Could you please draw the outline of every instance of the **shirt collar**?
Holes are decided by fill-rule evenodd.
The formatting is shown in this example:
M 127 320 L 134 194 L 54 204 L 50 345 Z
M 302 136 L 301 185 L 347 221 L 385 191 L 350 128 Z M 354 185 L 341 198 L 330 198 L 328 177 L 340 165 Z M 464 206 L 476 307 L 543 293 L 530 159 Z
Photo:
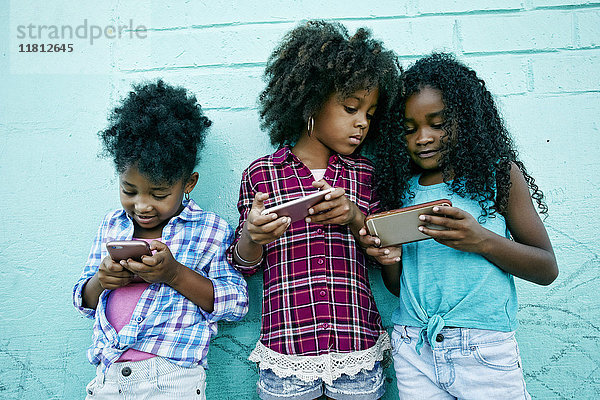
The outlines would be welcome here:
M 292 160 L 299 163 L 302 162 L 293 154 L 289 145 L 285 145 L 274 153 L 272 157 L 274 164 L 281 164 L 288 160 Z M 334 153 L 330 156 L 328 164 L 335 164 L 339 161 L 344 164 L 350 167 L 354 166 L 356 161 L 352 157 L 352 155 L 347 156 L 341 155 L 337 153 Z
M 203 210 L 195 203 L 193 199 L 188 200 L 183 200 L 184 209 L 182 210 L 180 214 L 175 217 L 185 221 L 195 221 L 200 220 Z

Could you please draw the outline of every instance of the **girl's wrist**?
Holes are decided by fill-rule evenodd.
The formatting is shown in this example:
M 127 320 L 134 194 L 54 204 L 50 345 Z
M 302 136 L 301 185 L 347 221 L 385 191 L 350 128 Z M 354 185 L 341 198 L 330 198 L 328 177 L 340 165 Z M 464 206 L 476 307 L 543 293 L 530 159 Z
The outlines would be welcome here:
M 248 260 L 241 255 L 240 255 L 239 251 L 239 247 L 240 243 L 239 242 L 234 245 L 233 254 L 234 252 L 234 257 L 237 263 L 245 267 L 254 267 L 258 265 L 262 262 L 263 258 L 263 250 L 261 245 L 260 249 L 260 256 L 253 260 Z
M 364 221 L 366 217 L 365 216 L 355 203 L 351 203 L 355 210 L 355 212 L 354 216 L 350 222 L 349 226 L 350 224 L 351 229 L 356 231 L 357 233 L 364 225 Z
M 179 281 L 179 277 L 180 277 L 183 265 L 177 261 L 176 260 L 173 268 L 174 270 L 171 277 L 166 281 L 164 283 L 173 288 L 176 289 L 178 285 Z

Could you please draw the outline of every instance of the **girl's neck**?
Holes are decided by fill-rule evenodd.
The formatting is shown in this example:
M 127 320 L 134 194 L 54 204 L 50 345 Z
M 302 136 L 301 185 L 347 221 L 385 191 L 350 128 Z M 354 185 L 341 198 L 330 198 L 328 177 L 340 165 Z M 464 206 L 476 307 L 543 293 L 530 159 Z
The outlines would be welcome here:
M 315 138 L 311 137 L 304 133 L 291 150 L 294 155 L 300 159 L 300 161 L 310 169 L 326 169 L 331 155 L 332 155 L 331 149 L 330 149 Z
M 428 186 L 443 183 L 443 178 L 442 171 L 440 170 L 428 171 L 426 170 L 421 172 L 418 179 L 418 183 L 422 186 Z

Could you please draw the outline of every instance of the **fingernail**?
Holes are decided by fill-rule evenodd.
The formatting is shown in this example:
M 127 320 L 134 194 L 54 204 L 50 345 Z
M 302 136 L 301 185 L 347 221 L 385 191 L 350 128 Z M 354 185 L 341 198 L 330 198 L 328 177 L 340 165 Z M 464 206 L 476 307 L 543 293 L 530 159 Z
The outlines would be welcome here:
M 399 257 L 398 257 L 394 260 L 397 262 L 398 262 L 402 259 Z
M 380 245 L 381 241 L 380 243 L 380 239 L 376 238 L 378 239 L 375 239 L 375 243 L 376 245 Z
M 325 200 L 330 200 L 331 196 L 330 195 L 326 195 L 325 198 Z
M 418 229 L 419 231 L 423 232 L 424 228 L 423 226 L 419 226 Z
M 314 213 L 314 209 L 311 208 L 307 211 L 309 211 L 309 214 L 313 214 Z
M 439 212 L 440 208 L 439 210 L 439 207 L 434 207 L 433 210 L 435 212 Z
M 311 222 L 311 218 L 307 217 L 305 220 L 307 220 L 305 221 L 310 223 Z
M 387 255 L 391 252 L 387 249 L 385 251 L 384 249 L 384 254 Z
M 426 217 L 424 215 L 420 215 L 419 218 L 420 219 L 418 220 L 425 221 Z

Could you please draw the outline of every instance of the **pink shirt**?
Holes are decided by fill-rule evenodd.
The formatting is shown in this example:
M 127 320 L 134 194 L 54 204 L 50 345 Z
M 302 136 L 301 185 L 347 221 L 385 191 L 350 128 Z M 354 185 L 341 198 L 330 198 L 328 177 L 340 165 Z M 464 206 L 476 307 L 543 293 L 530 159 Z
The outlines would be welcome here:
M 149 284 L 136 276 L 132 282 L 128 285 L 111 291 L 107 301 L 106 315 L 109 322 L 115 329 L 118 333 L 126 325 L 128 324 L 142 294 Z M 155 357 L 155 355 L 130 348 L 125 351 L 116 362 L 139 361 Z M 161 240 L 159 239 L 134 239 L 137 240 L 143 240 L 150 244 L 152 240 Z

